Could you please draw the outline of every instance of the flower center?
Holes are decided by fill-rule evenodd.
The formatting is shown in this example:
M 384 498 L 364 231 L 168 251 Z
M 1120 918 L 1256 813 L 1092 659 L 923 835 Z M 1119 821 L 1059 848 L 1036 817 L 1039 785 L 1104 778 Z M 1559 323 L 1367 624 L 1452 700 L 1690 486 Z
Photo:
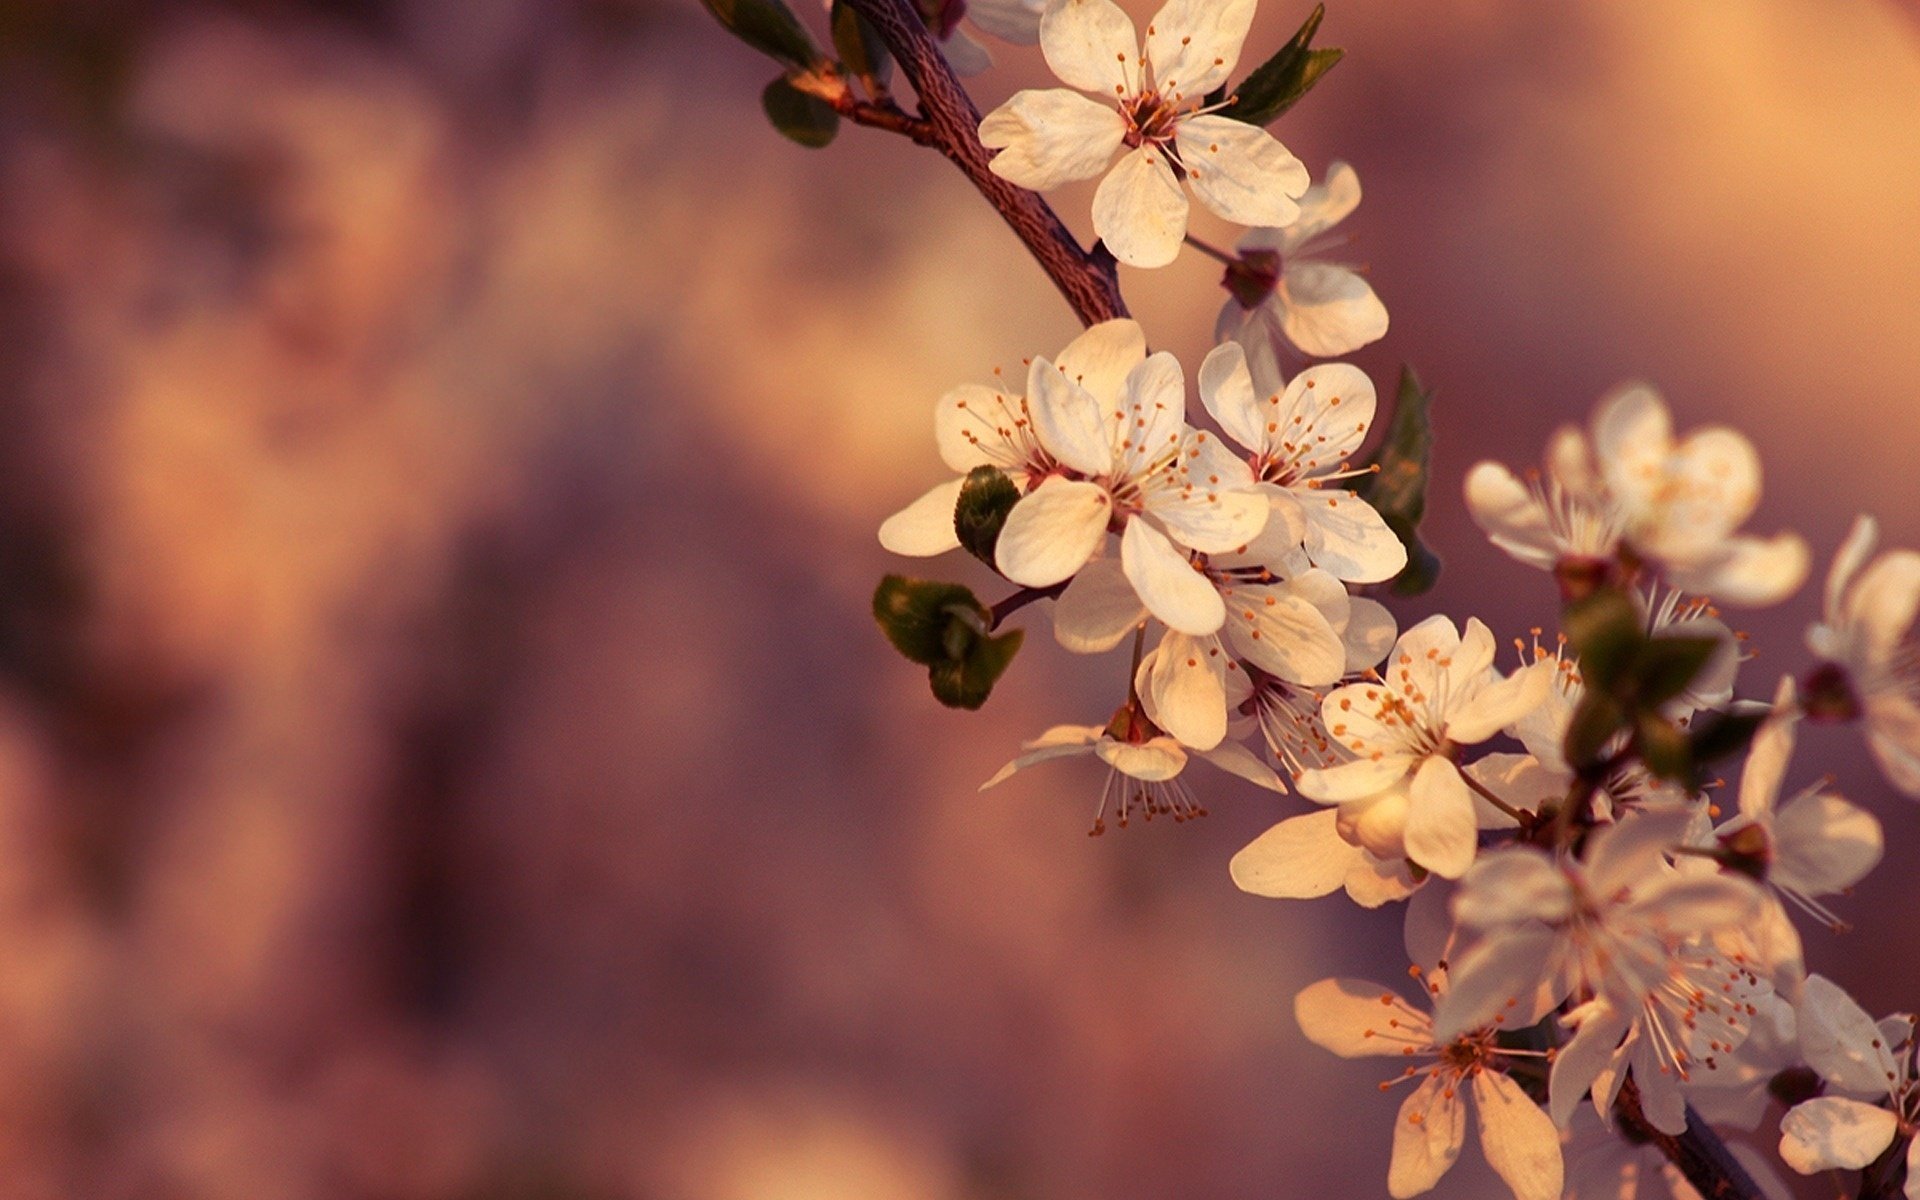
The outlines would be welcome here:
M 1120 102 L 1120 111 L 1127 125 L 1125 143 L 1133 148 L 1149 143 L 1162 144 L 1170 141 L 1182 112 L 1176 103 L 1160 96 L 1157 91 L 1148 91 Z

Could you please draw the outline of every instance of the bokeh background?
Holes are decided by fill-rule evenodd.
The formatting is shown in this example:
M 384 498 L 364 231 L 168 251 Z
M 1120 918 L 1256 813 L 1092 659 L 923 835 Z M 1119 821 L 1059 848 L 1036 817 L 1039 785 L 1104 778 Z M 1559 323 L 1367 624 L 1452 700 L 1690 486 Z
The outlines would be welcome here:
M 1011 236 L 939 156 L 868 129 L 815 153 L 777 139 L 757 108 L 771 69 L 688 0 L 6 0 L 0 28 L 0 1197 L 442 1200 L 1065 1200 L 1382 1194 L 1393 1097 L 1298 1037 L 1290 995 L 1327 973 L 1395 977 L 1394 916 L 1242 897 L 1226 878 L 1230 852 L 1301 803 L 1213 783 L 1209 820 L 1087 839 L 1098 772 L 1063 764 L 981 796 L 975 786 L 1042 726 L 1109 713 L 1125 665 L 1057 653 L 1035 608 L 1028 650 L 982 714 L 943 711 L 870 624 L 878 521 L 939 477 L 929 414 L 945 387 L 1063 345 L 1075 323 Z M 1505 637 L 1553 621 L 1550 583 L 1486 548 L 1456 500 L 1463 470 L 1482 455 L 1521 461 L 1623 378 L 1657 380 L 1686 424 L 1732 421 L 1755 437 L 1769 473 L 1758 529 L 1800 528 L 1823 563 L 1857 508 L 1876 511 L 1893 541 L 1920 543 L 1920 18 L 1893 0 L 1729 0 L 1725 3 L 1338 0 L 1320 38 L 1350 56 L 1277 131 L 1317 172 L 1344 157 L 1366 185 L 1351 244 L 1393 313 L 1388 338 L 1354 357 L 1384 384 L 1409 360 L 1439 392 L 1430 540 L 1448 559 L 1440 588 L 1399 612 L 1484 616 Z M 1844 904 L 1853 934 L 1809 934 L 1809 956 L 1878 1011 L 1920 1004 L 1913 926 L 1920 810 L 1878 786 L 1847 731 L 1811 731 L 1795 778 L 1830 772 L 1885 820 L 1895 858 Z M 1216 266 L 1196 256 L 1123 282 L 1154 343 L 1199 361 L 1220 299 Z M 1813 591 L 1777 612 L 1738 615 L 1761 648 L 1742 693 L 1800 667 Z M 974 89 L 984 107 L 1045 76 L 1036 51 L 1007 47 Z M 1277 46 L 1306 6 L 1268 2 L 1251 45 Z M 1489 1176 L 1465 1162 L 1441 1195 L 1490 1195 Z M 1084 236 L 1090 187 L 1055 198 Z

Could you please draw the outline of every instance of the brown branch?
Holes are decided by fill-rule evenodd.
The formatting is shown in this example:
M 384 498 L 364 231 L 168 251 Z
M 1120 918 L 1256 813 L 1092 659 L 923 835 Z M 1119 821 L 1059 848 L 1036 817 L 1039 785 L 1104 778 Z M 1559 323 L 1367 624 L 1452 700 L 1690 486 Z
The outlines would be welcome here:
M 921 100 L 922 117 L 906 119 L 923 121 L 935 140 L 913 139 L 936 147 L 961 170 L 1018 235 L 1085 325 L 1129 315 L 1119 289 L 1114 261 L 1102 247 L 1092 252 L 1082 249 L 1070 231 L 1041 197 L 990 172 L 990 154 L 978 141 L 979 112 L 946 61 L 910 0 L 847 0 L 868 21 L 886 44 Z
M 1689 1105 L 1686 1111 L 1687 1126 L 1683 1134 L 1669 1135 L 1654 1128 L 1645 1116 L 1635 1083 L 1630 1077 L 1622 1087 L 1615 1107 L 1625 1137 L 1657 1147 L 1705 1200 L 1760 1200 L 1764 1193 L 1718 1137 Z
M 928 120 L 905 112 L 891 100 L 860 101 L 847 89 L 831 102 L 840 116 L 857 124 L 885 130 L 906 136 L 918 144 L 938 149 L 944 148 L 940 136 Z

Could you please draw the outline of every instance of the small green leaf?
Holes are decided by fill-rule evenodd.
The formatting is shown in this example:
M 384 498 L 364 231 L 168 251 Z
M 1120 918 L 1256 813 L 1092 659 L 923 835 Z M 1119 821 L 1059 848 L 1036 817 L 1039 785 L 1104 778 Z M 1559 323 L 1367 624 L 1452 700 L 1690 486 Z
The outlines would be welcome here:
M 733 34 L 748 45 L 793 68 L 810 69 L 823 64 L 823 57 L 804 27 L 782 0 L 702 0 L 703 5 Z
M 817 97 L 799 90 L 783 77 L 771 82 L 763 92 L 762 101 L 765 112 L 776 129 L 790 139 L 804 146 L 815 148 L 823 147 L 833 141 L 838 129 L 839 116 L 829 104 Z
M 979 466 L 970 472 L 963 486 L 955 511 L 955 530 L 962 546 L 990 567 L 995 567 L 995 548 L 1007 515 L 1020 497 L 1019 491 L 1005 473 L 991 466 Z
M 1607 744 L 1626 726 L 1626 713 L 1617 702 L 1605 694 L 1589 690 L 1582 698 L 1571 717 L 1563 750 L 1568 764 L 1578 770 L 1584 770 L 1599 764 Z
M 1687 785 L 1693 782 L 1693 760 L 1688 735 L 1674 724 L 1650 712 L 1640 714 L 1636 722 L 1636 749 L 1648 769 L 1658 777 Z
M 1355 491 L 1377 511 L 1406 548 L 1409 562 L 1392 584 L 1393 593 L 1407 597 L 1422 594 L 1436 583 L 1441 562 L 1419 538 L 1418 527 L 1424 516 L 1429 454 L 1433 439 L 1430 421 L 1431 392 L 1424 389 L 1411 367 L 1403 366 L 1395 406 L 1383 443 L 1369 461 L 1379 469 L 1360 481 Z
M 927 666 L 933 694 L 947 707 L 980 708 L 1022 644 L 1023 631 L 1014 630 L 996 637 L 987 635 L 992 613 L 965 586 L 887 575 L 877 586 L 873 601 L 874 617 L 893 646 L 911 661 Z
M 1745 750 L 1765 719 L 1765 713 L 1722 713 L 1697 717 L 1689 732 L 1691 759 L 1697 767 L 1704 767 Z
M 1010 663 L 1022 644 L 1025 630 L 1015 629 L 996 637 L 977 637 L 962 658 L 930 667 L 929 675 L 932 693 L 944 705 L 972 710 L 980 708 L 989 696 L 994 685 Z
M 1639 651 L 1632 672 L 1636 700 L 1643 706 L 1656 707 L 1682 694 L 1721 648 L 1722 640 L 1712 637 L 1649 637 Z
M 845 68 L 875 91 L 884 88 L 891 72 L 892 60 L 883 42 L 869 22 L 843 0 L 832 0 L 830 24 L 834 46 Z
M 1645 640 L 1641 630 L 1639 612 L 1631 597 L 1618 588 L 1601 588 L 1565 606 L 1562 615 L 1562 628 L 1578 659 L 1582 676 L 1590 692 L 1615 693 L 1628 675 Z
M 1222 114 L 1253 125 L 1269 124 L 1297 103 L 1342 57 L 1345 51 L 1335 48 L 1311 49 L 1310 44 L 1325 14 L 1324 5 L 1317 5 L 1304 24 L 1288 43 L 1245 78 L 1235 91 L 1237 102 L 1222 110 Z

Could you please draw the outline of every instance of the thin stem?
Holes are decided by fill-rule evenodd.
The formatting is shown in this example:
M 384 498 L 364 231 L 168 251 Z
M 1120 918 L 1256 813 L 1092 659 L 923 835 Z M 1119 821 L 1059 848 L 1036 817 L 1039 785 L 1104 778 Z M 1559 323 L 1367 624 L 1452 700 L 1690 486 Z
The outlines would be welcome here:
M 1471 789 L 1501 812 L 1524 826 L 1529 818 L 1528 814 L 1504 801 L 1465 770 L 1457 772 Z
M 1221 263 L 1230 266 L 1236 265 L 1240 261 L 1237 255 L 1232 254 L 1195 237 L 1191 234 L 1187 234 L 1184 238 L 1186 244 Z
M 1630 1077 L 1622 1087 L 1615 1107 L 1625 1133 L 1634 1139 L 1657 1147 L 1705 1200 L 1762 1200 L 1763 1192 L 1726 1146 L 1689 1105 L 1686 1110 L 1687 1128 L 1679 1135 L 1666 1134 L 1653 1127 L 1645 1115 L 1635 1083 Z
M 933 40 L 910 0 L 848 0 L 849 4 L 872 24 L 920 98 L 921 116 L 934 140 L 922 143 L 935 146 L 961 170 L 1015 232 L 1086 325 L 1129 315 L 1119 289 L 1115 262 L 1103 246 L 1085 251 L 1052 209 L 1037 194 L 992 174 L 989 153 L 976 136 L 981 116 Z
M 1064 592 L 1068 583 L 1064 582 L 1043 588 L 1024 587 L 995 604 L 990 609 L 989 631 L 997 629 L 1010 615 L 1029 604 L 1041 599 L 1056 598 Z
M 833 102 L 835 110 L 844 118 L 861 125 L 882 129 L 903 135 L 920 145 L 941 148 L 941 140 L 929 121 L 906 112 L 891 100 L 863 101 L 855 98 L 849 90 Z
M 1128 688 L 1129 704 L 1137 709 L 1139 705 L 1139 698 L 1137 690 L 1138 671 L 1143 655 L 1147 623 L 1143 620 L 1137 625 L 1132 650 L 1128 678 Z

